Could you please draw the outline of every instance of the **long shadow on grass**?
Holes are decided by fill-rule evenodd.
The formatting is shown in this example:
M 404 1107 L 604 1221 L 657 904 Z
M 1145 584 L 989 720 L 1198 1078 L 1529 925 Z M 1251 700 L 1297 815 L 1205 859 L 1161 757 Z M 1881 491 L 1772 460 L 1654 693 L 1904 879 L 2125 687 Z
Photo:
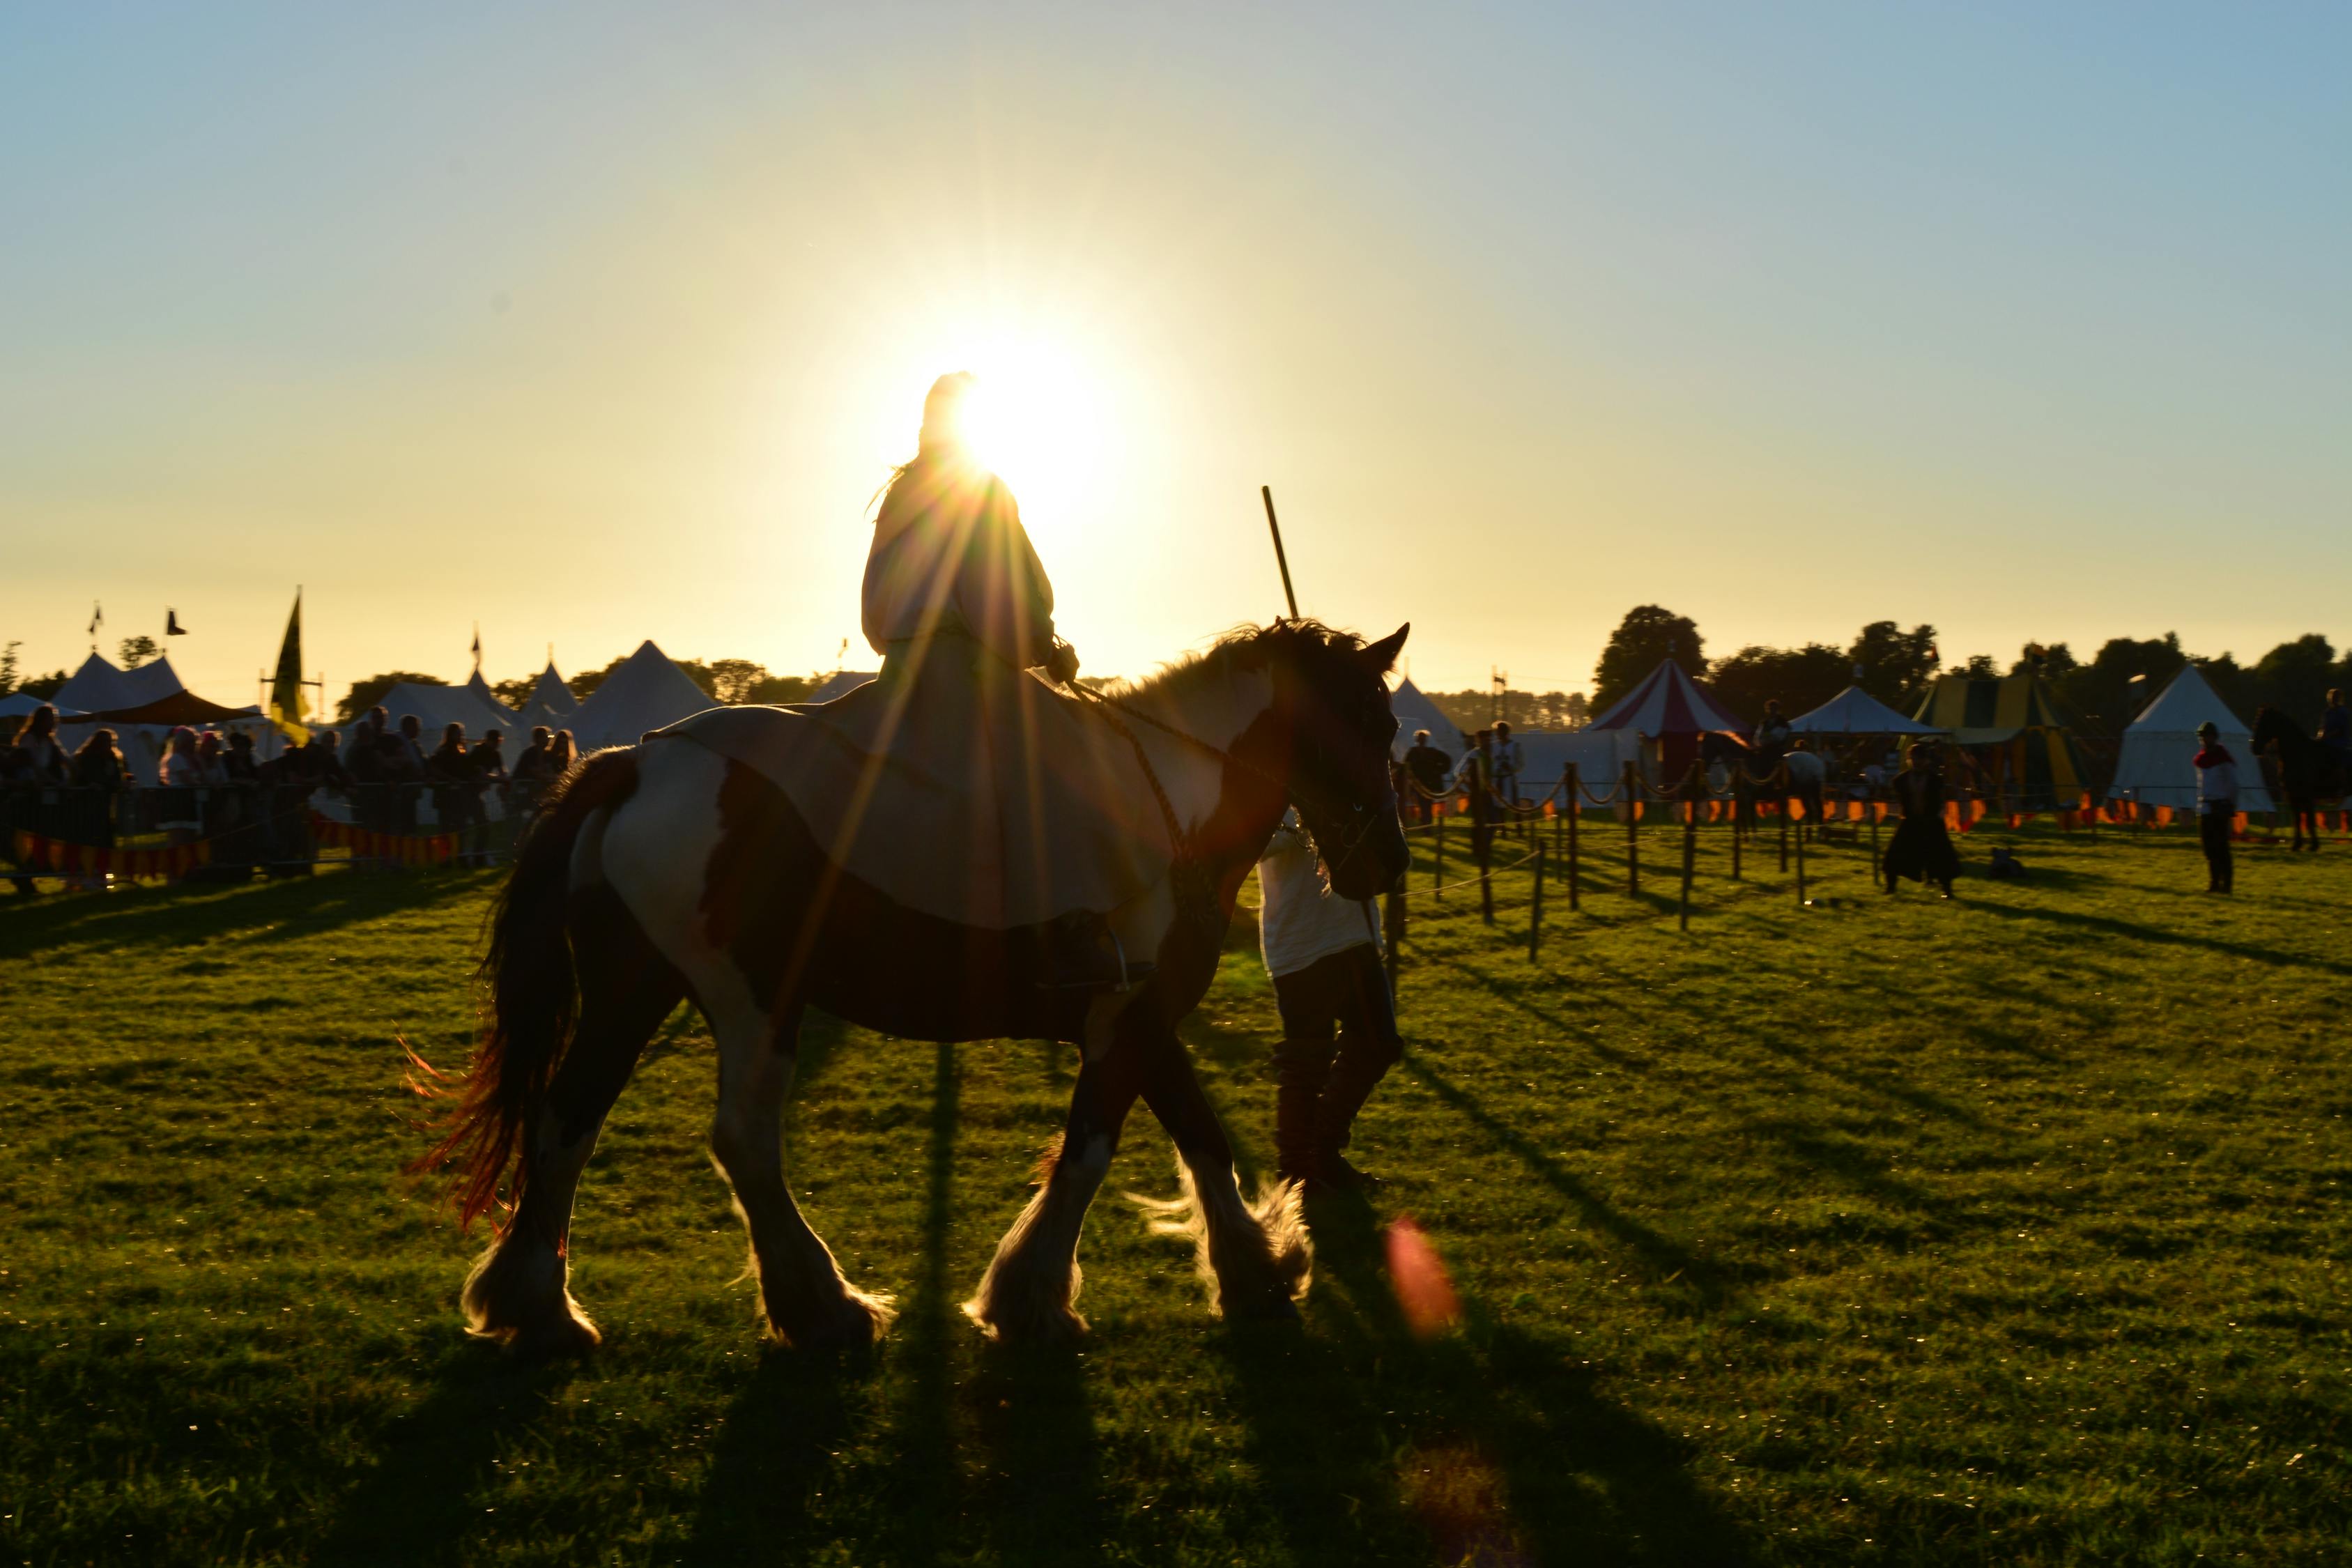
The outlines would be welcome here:
M 2295 955 L 2267 948 L 2200 936 L 2107 916 L 2004 904 L 1984 900 L 1971 900 L 1972 911 L 2006 920 L 2036 920 L 2147 943 L 2193 948 L 2278 967 L 2307 969 L 2341 976 L 2352 975 L 2352 964 Z
M 485 1520 L 478 1493 L 508 1436 L 541 1420 L 574 1373 L 571 1363 L 520 1363 L 488 1344 L 467 1343 L 447 1354 L 435 1375 L 432 1392 L 415 1410 L 394 1422 L 384 1436 L 379 1463 L 343 1500 L 313 1559 L 320 1563 L 414 1564 L 447 1558 Z
M 1433 1067 L 1420 1053 L 1409 1050 L 1400 1065 L 1436 1097 L 1480 1128 L 1498 1148 L 1517 1159 L 1540 1179 L 1575 1204 L 1587 1220 L 1601 1228 L 1633 1251 L 1658 1281 L 1678 1280 L 1705 1305 L 1715 1306 L 1736 1293 L 1738 1283 L 1722 1268 L 1617 1210 L 1571 1172 Z
M 1294 1560 L 1303 1563 L 1636 1561 L 1739 1565 L 1753 1553 L 1687 1474 L 1688 1447 L 1595 1394 L 1589 1373 L 1570 1366 L 1565 1352 L 1516 1330 L 1486 1324 L 1425 1342 L 1406 1328 L 1383 1268 L 1381 1232 L 1369 1208 L 1350 1199 L 1315 1205 L 1312 1216 L 1326 1296 L 1316 1303 L 1313 1337 L 1236 1330 L 1225 1341 L 1257 1463 L 1273 1487 L 1272 1503 Z
M 112 894 L 68 894 L 16 901 L 0 920 L 0 960 L 78 943 L 127 947 L 169 948 L 210 942 L 226 937 L 243 942 L 279 942 L 307 938 L 350 925 L 477 896 L 490 874 L 435 871 L 399 876 L 334 871 L 232 889 L 206 886 L 133 889 Z

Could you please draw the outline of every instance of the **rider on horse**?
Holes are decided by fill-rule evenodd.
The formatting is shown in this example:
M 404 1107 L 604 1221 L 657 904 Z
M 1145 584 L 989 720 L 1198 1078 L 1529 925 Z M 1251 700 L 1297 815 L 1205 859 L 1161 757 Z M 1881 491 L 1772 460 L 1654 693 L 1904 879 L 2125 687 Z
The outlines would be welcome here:
M 887 692 L 888 720 L 872 738 L 877 750 L 935 774 L 969 782 L 969 833 L 975 853 L 1035 866 L 1058 823 L 1050 821 L 1059 772 L 1087 767 L 1072 756 L 1068 726 L 1099 726 L 1029 672 L 1041 669 L 1052 687 L 1071 688 L 1079 664 L 1075 650 L 1055 633 L 1053 587 L 1022 523 L 1013 492 L 973 453 L 963 424 L 975 378 L 961 373 L 940 377 L 928 394 L 916 456 L 897 470 L 880 506 L 863 584 L 863 630 L 883 662 L 877 698 Z M 1040 972 L 1048 986 L 1093 989 L 1134 984 L 1150 970 L 1119 952 L 1099 908 L 1063 908 L 1037 926 Z M 975 908 L 964 911 L 975 923 L 1003 928 L 1028 923 L 1036 911 Z M 1090 791 L 1094 781 L 1080 776 L 1074 787 Z

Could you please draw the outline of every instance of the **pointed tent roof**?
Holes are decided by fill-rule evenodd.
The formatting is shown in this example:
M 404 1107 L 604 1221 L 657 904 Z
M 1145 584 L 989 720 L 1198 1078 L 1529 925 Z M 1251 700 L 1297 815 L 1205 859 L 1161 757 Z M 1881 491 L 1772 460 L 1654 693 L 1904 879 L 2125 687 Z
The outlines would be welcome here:
M 2199 747 L 2196 727 L 2209 721 L 2218 726 L 2221 744 L 2238 763 L 2240 806 L 2250 812 L 2270 811 L 2273 805 L 2253 752 L 2250 731 L 2220 698 L 2195 666 L 2185 666 L 2139 718 L 2124 731 L 2109 795 L 2147 804 L 2187 809 L 2196 805 L 2194 755 Z
M 492 729 L 509 729 L 514 720 L 501 710 L 487 709 L 467 688 L 403 681 L 389 689 L 378 700 L 386 710 L 389 722 L 396 730 L 402 718 L 416 716 L 427 742 L 437 745 L 441 731 L 451 721 L 463 725 L 468 740 L 478 738 Z
M 716 706 L 708 695 L 649 639 L 611 671 L 578 709 L 568 723 L 583 751 L 637 742 L 644 734 Z
M 20 691 L 0 697 L 0 718 L 27 718 L 45 705 L 56 708 L 61 721 L 68 721 L 84 716 L 81 710 L 56 703 L 53 699 L 44 698 L 32 694 Z
M 539 708 L 556 714 L 568 714 L 577 710 L 579 702 L 557 671 L 551 659 L 536 679 L 523 704 L 525 709 Z
M 474 672 L 463 689 L 496 716 L 502 726 L 511 721 L 514 712 L 499 700 L 478 668 Z
M 62 710 L 68 707 L 86 712 L 123 707 L 147 699 L 124 686 L 124 672 L 93 650 L 68 681 L 55 693 L 51 700 Z
M 1789 721 L 1789 728 L 1793 733 L 1835 735 L 1888 735 L 1929 734 L 1937 732 L 1931 726 L 1913 721 L 1854 686 L 1830 701 Z
M 1744 735 L 1748 727 L 1722 708 L 1706 688 L 1670 658 L 1664 661 L 1631 692 L 1586 726 L 1592 730 L 1631 730 L 1653 736 L 1684 735 L 1719 731 Z
M 1391 709 L 1400 726 L 1391 749 L 1399 759 L 1411 747 L 1415 730 L 1429 730 L 1433 744 L 1458 758 L 1470 744 L 1464 734 L 1408 678 L 1402 678 L 1391 695 Z
M 2042 678 L 2028 671 L 2001 678 L 1977 678 L 1951 674 L 1936 679 L 1914 718 L 1936 729 L 1949 731 L 1956 742 L 1964 745 L 1997 744 L 2011 739 L 2023 731 L 2036 729 L 2075 730 L 2081 721 Z

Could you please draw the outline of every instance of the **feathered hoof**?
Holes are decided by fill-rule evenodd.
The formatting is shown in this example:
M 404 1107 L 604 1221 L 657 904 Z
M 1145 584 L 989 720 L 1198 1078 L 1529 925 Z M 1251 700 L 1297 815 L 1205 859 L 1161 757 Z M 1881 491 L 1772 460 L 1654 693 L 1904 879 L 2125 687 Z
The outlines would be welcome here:
M 519 1360 L 536 1362 L 583 1357 L 598 1348 L 603 1338 L 595 1324 L 575 1310 L 564 1317 L 530 1327 L 506 1331 L 502 1337 L 509 1352 Z
M 1091 1330 L 1085 1317 L 1068 1306 L 1056 1302 L 1041 1303 L 1026 1311 L 1010 1312 L 977 1299 L 962 1303 L 961 1310 L 989 1341 L 1002 1345 L 1032 1348 L 1075 1344 L 1087 1337 Z
M 845 1294 L 821 1311 L 799 1314 L 797 1321 L 788 1324 L 767 1313 L 761 1315 L 766 1336 L 779 1345 L 811 1353 L 855 1353 L 871 1350 L 887 1332 L 897 1314 L 890 1298 L 845 1288 Z

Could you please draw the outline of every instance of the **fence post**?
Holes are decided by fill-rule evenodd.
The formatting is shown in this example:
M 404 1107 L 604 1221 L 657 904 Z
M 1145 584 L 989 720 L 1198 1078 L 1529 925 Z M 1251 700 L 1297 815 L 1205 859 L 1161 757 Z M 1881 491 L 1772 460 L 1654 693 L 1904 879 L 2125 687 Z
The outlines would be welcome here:
M 1798 836 L 1796 850 L 1796 889 L 1798 905 L 1801 908 L 1809 903 L 1806 894 L 1806 879 L 1804 837 L 1801 830 Z
M 1441 799 L 1433 803 L 1434 807 L 1434 844 L 1433 882 L 1433 897 L 1442 900 L 1443 893 L 1445 839 L 1445 826 L 1448 801 Z
M 1571 763 L 1567 769 L 1565 787 L 1568 819 L 1566 833 L 1567 842 L 1567 879 L 1569 904 L 1572 911 L 1580 909 L 1579 832 L 1581 797 L 1578 768 Z
M 1620 787 L 1625 804 L 1627 834 L 1628 895 L 1638 895 L 1639 882 L 1638 842 L 1639 787 L 1635 763 L 1629 762 L 1624 766 Z
M 1872 835 L 1872 863 L 1874 886 L 1884 882 L 1884 876 L 1880 836 L 1880 805 L 1874 790 L 1866 805 L 1871 818 Z
M 1570 763 L 1564 771 L 1560 786 L 1560 805 L 1554 819 L 1553 847 L 1556 854 L 1561 847 L 1562 830 L 1559 816 L 1572 808 L 1574 801 L 1573 781 L 1575 774 L 1574 764 Z
M 1774 785 L 1778 802 L 1780 871 L 1784 874 L 1790 869 L 1789 826 L 1790 805 L 1784 768 L 1777 765 L 1770 781 Z
M 1685 815 L 1680 897 L 1679 929 L 1685 932 L 1688 929 L 1690 900 L 1694 878 L 1698 805 L 1705 799 L 1705 789 L 1698 763 L 1694 761 L 1683 791 Z
M 1745 828 L 1747 787 L 1744 762 L 1735 762 L 1735 770 L 1731 781 L 1732 849 L 1730 877 L 1735 882 L 1742 879 L 1742 857 Z
M 1528 940 L 1528 955 L 1531 963 L 1538 960 L 1543 908 L 1546 860 L 1545 847 L 1538 837 L 1534 847 L 1533 865 L 1534 879 Z

